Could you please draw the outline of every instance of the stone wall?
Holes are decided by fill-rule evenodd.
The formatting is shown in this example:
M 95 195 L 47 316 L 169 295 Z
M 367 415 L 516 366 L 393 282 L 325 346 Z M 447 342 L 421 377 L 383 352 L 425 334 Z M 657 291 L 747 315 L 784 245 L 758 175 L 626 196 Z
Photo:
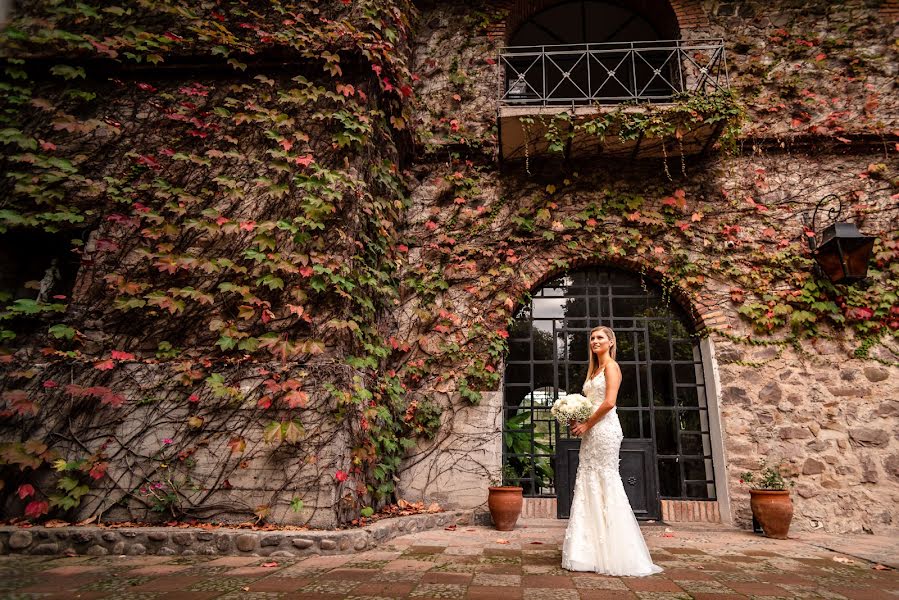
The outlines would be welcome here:
M 596 160 L 565 164 L 552 157 L 531 157 L 529 175 L 521 163 L 507 163 L 501 174 L 495 169 L 496 123 L 493 100 L 498 88 L 497 50 L 509 33 L 504 20 L 527 3 L 505 2 L 474 7 L 465 3 L 436 3 L 423 7 L 415 57 L 420 105 L 417 122 L 423 147 L 436 159 L 419 158 L 406 237 L 436 240 L 430 245 L 410 245 L 410 270 L 418 264 L 441 268 L 450 287 L 435 303 L 469 321 L 488 314 L 507 318 L 522 296 L 550 274 L 583 264 L 623 264 L 664 277 L 668 266 L 639 244 L 629 247 L 624 238 L 639 228 L 645 235 L 652 227 L 626 217 L 608 224 L 603 236 L 585 228 L 584 213 L 591 204 L 611 203 L 615 195 L 639 195 L 646 199 L 639 212 L 664 211 L 663 201 L 675 188 L 685 191 L 689 212 L 703 216 L 695 236 L 686 239 L 658 230 L 649 234 L 662 257 L 684 252 L 687 260 L 709 265 L 700 284 L 677 282 L 685 289 L 680 299 L 694 315 L 698 327 L 711 326 L 722 393 L 719 399 L 729 482 L 718 490 L 729 490 L 735 523 L 749 525 L 748 494 L 739 474 L 757 468 L 759 458 L 780 462 L 795 481 L 796 529 L 890 532 L 899 527 L 897 463 L 899 376 L 895 340 L 873 348 L 867 359 L 853 357 L 861 339 L 843 329 L 824 327 L 819 335 L 793 346 L 751 342 L 784 338 L 760 334 L 739 314 L 742 271 L 751 273 L 762 257 L 784 255 L 782 281 L 764 282 L 764 293 L 788 293 L 808 264 L 788 258 L 803 253 L 801 216 L 829 192 L 856 199 L 848 214 L 863 229 L 888 241 L 897 239 L 896 172 L 876 165 L 892 160 L 897 114 L 894 90 L 896 69 L 895 20 L 880 7 L 863 3 L 793 2 L 776 6 L 758 2 L 698 2 L 703 14 L 683 30 L 685 37 L 723 37 L 727 46 L 731 82 L 748 114 L 733 155 L 713 155 L 668 165 L 674 179 L 663 176 L 660 161 L 625 163 Z M 549 243 L 514 225 L 514 217 L 538 212 L 548 210 L 535 226 L 556 233 Z M 454 175 L 475 180 L 454 208 Z M 463 292 L 486 275 L 493 281 L 477 294 Z

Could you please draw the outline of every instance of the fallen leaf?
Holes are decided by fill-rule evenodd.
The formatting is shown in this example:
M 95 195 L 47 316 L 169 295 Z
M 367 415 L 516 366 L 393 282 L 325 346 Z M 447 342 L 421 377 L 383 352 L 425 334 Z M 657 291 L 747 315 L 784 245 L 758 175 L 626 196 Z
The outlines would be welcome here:
M 835 556 L 834 555 L 833 560 L 842 564 L 856 564 L 856 562 L 848 558 L 841 556 Z
M 266 568 L 270 568 L 279 566 L 279 563 L 274 561 L 270 561 L 272 562 L 267 562 L 260 565 L 262 567 Z
M 495 542 L 495 543 L 500 544 L 507 544 L 511 543 L 507 540 L 505 539 L 497 539 Z
M 544 542 L 534 541 L 530 543 L 533 545 L 542 545 L 543 543 Z
M 875 570 L 891 570 L 889 569 L 891 568 L 881 564 L 875 564 L 872 568 Z
M 42 524 L 47 528 L 57 528 L 69 526 L 69 523 L 65 521 L 57 519 L 51 519 Z
M 457 525 L 453 524 L 454 525 L 450 525 L 444 528 L 447 531 L 456 531 L 457 527 Z

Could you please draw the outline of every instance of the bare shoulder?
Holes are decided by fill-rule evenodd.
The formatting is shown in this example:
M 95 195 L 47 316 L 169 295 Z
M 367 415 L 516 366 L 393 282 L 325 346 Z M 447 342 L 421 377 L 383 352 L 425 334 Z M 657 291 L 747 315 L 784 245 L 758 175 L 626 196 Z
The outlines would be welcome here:
M 615 360 L 609 360 L 605 367 L 604 372 L 607 379 L 611 376 L 616 378 L 616 379 L 620 380 L 622 376 L 622 372 L 620 367 Z

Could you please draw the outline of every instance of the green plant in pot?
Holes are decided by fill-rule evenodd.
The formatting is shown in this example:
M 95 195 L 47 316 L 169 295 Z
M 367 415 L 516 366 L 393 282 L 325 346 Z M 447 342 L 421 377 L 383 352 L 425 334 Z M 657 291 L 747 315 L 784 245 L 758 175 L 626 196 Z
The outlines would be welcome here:
M 509 531 L 513 529 L 521 512 L 523 501 L 523 488 L 513 484 L 518 482 L 518 475 L 512 468 L 507 465 L 502 468 L 502 478 L 491 478 L 491 484 L 488 488 L 488 507 L 494 524 L 497 530 L 504 531 Z
M 762 528 L 766 536 L 775 539 L 786 539 L 793 514 L 793 507 L 789 489 L 795 484 L 782 472 L 781 464 L 770 466 L 764 460 L 760 460 L 759 470 L 743 472 L 740 481 L 750 486 L 750 505 L 753 516 Z

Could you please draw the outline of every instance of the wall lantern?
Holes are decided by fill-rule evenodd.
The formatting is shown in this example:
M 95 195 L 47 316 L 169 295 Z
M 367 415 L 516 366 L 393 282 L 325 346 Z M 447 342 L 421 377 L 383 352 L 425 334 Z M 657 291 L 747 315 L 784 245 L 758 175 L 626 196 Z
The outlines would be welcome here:
M 816 205 L 806 234 L 809 247 L 823 274 L 834 284 L 850 284 L 864 280 L 867 275 L 868 264 L 877 238 L 863 235 L 853 223 L 838 221 L 843 209 L 842 202 L 838 196 L 831 194 L 823 198 Z M 818 211 L 832 200 L 836 200 L 838 206 L 827 209 L 827 217 L 831 222 L 818 237 L 816 227 Z

